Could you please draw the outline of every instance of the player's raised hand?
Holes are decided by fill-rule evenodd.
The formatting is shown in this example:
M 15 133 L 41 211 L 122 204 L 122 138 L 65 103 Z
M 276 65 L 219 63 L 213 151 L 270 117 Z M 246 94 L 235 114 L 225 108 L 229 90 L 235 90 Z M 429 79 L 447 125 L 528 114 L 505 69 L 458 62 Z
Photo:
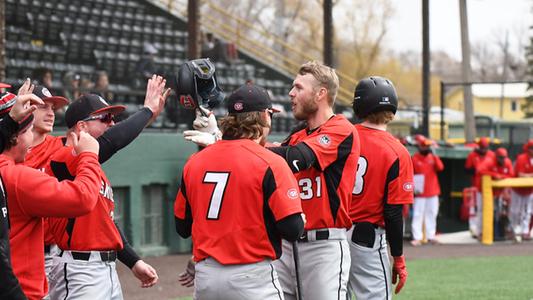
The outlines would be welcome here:
M 153 115 L 152 120 L 155 120 L 160 113 L 163 109 L 171 89 L 165 89 L 166 81 L 163 77 L 154 74 L 148 81 L 144 103 L 144 107 L 148 107 L 152 111 Z
M 24 94 L 16 97 L 16 101 L 9 113 L 10 117 L 16 122 L 20 122 L 34 111 L 37 109 L 37 105 L 44 105 L 44 102 L 40 98 L 35 95 L 30 93 L 31 94 Z
M 157 283 L 158 279 L 158 277 L 157 273 L 153 267 L 142 260 L 138 260 L 131 270 L 132 270 L 134 276 L 138 278 L 141 282 L 141 287 L 144 288 L 148 288 L 153 286 Z
M 20 96 L 30 94 L 34 93 L 33 92 L 34 86 L 31 82 L 30 78 L 27 78 L 19 89 L 17 95 Z
M 397 283 L 395 290 L 395 294 L 398 294 L 401 290 L 405 284 L 408 276 L 408 274 L 405 263 L 405 259 L 403 255 L 397 257 L 393 257 L 394 260 L 392 278 L 392 283 L 395 284 Z
M 69 144 L 73 145 L 76 154 L 80 154 L 84 152 L 90 152 L 98 155 L 99 151 L 99 144 L 97 140 L 88 133 L 83 131 L 80 131 L 79 135 L 73 132 L 69 133 L 68 140 Z
M 212 112 L 207 109 L 200 106 L 200 107 L 196 109 L 196 117 L 193 123 L 193 128 L 199 131 L 208 133 L 213 134 L 217 133 L 219 130 L 215 116 Z

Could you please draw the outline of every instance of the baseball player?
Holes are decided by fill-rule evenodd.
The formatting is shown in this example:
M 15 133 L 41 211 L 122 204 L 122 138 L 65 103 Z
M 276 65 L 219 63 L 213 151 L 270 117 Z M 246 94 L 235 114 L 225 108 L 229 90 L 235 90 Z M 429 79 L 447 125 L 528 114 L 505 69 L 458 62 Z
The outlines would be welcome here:
M 31 87 L 31 92 L 44 101 L 44 105 L 39 105 L 34 113 L 33 134 L 33 140 L 24 163 L 27 166 L 43 171 L 46 164 L 52 154 L 63 146 L 65 137 L 55 137 L 48 134 L 52 132 L 55 119 L 55 111 L 62 108 L 69 103 L 69 100 L 60 96 L 53 96 L 46 87 L 37 85 Z M 44 234 L 45 271 L 48 279 L 52 264 L 52 257 L 59 252 L 51 235 L 48 231 L 48 219 L 44 218 L 43 228 Z
M 392 120 L 397 109 L 398 101 L 394 86 L 388 79 L 376 76 L 362 79 L 355 88 L 353 108 L 356 116 L 364 121 L 360 124 L 355 126 L 359 132 L 361 151 L 358 163 L 356 183 L 353 189 L 353 195 L 350 210 L 350 215 L 353 225 L 347 234 L 350 241 L 351 266 L 349 284 L 349 291 L 358 299 L 391 299 L 392 284 L 397 284 L 395 293 L 399 293 L 407 279 L 407 271 L 403 254 L 403 222 L 402 209 L 404 204 L 411 204 L 413 200 L 413 168 L 410 156 L 406 148 L 394 137 L 386 131 L 387 125 Z M 387 245 L 390 244 L 390 252 L 393 258 L 392 275 Z
M 4 185 L 0 176 L 0 282 L 3 282 L 0 286 L 0 299 L 5 299 L 20 300 L 27 299 L 23 292 L 21 287 L 12 269 L 9 239 L 9 218 L 6 200 Z M 27 95 L 16 97 L 12 94 L 3 92 L 0 96 L 0 103 L 6 103 L 10 102 L 14 103 L 11 110 L 0 119 L 0 151 L 4 151 L 4 146 L 9 143 L 9 140 L 16 136 L 19 126 L 18 122 L 22 121 L 27 117 L 35 110 L 37 106 L 43 103 L 35 96 Z M 8 87 L 10 86 L 0 82 L 0 87 Z M 0 110 L 4 110 L 6 106 L 2 105 L 3 109 Z
M 533 190 L 532 188 L 513 188 L 511 192 L 510 220 L 516 242 L 521 242 L 523 239 L 530 240 L 530 230 L 529 226 L 532 212 Z M 517 177 L 533 177 L 533 140 L 530 140 L 523 145 L 523 153 L 519 154 L 516 159 L 514 169 L 515 167 L 515 173 Z
M 423 237 L 422 230 L 423 224 L 428 242 L 435 244 L 439 242 L 435 238 L 438 212 L 439 208 L 439 203 L 440 187 L 437 175 L 437 172 L 440 172 L 445 168 L 439 156 L 433 153 L 431 147 L 434 142 L 422 136 L 417 145 L 419 151 L 413 155 L 412 160 L 414 170 L 415 178 L 417 177 L 421 180 L 414 182 L 415 186 L 415 194 L 413 206 L 413 212 L 412 227 L 413 239 L 410 243 L 414 246 L 421 246 Z
M 514 171 L 512 163 L 508 156 L 507 149 L 499 147 L 501 148 L 496 149 L 494 158 L 485 160 L 479 167 L 479 171 L 480 175 L 490 175 L 494 180 L 514 177 Z M 506 212 L 504 208 L 507 206 L 504 200 L 504 188 L 493 188 L 494 210 L 494 221 L 495 219 L 494 234 L 495 238 L 500 240 L 505 239 L 505 235 L 507 224 Z
M 246 84 L 234 91 L 227 100 L 228 115 L 221 120 L 222 140 L 193 155 L 185 165 L 181 184 L 174 207 L 177 231 L 184 239 L 192 235 L 194 260 L 198 262 L 195 267 L 195 288 L 194 299 L 284 299 L 282 289 L 271 261 L 281 256 L 281 238 L 294 241 L 302 234 L 304 224 L 301 215 L 302 211 L 297 182 L 283 159 L 263 147 L 271 125 L 271 116 L 274 110 L 266 90 L 251 84 Z M 221 161 L 220 157 L 233 157 L 238 159 Z
M 97 176 L 100 183 L 100 190 L 97 194 L 98 201 L 93 211 L 85 216 L 74 218 L 49 218 L 50 230 L 61 251 L 54 259 L 50 283 L 50 299 L 82 298 L 93 299 L 123 299 L 122 293 L 115 267 L 115 262 L 117 258 L 131 269 L 133 273 L 141 282 L 143 287 L 150 287 L 157 283 L 158 277 L 156 271 L 142 260 L 138 256 L 113 221 L 114 200 L 111 186 L 103 170 Z M 148 82 L 144 108 L 124 122 L 114 126 L 113 116 L 123 111 L 125 106 L 110 106 L 99 96 L 91 94 L 82 96 L 71 104 L 65 114 L 66 123 L 69 128 L 68 132 L 86 132 L 97 139 L 100 146 L 106 152 L 100 151 L 100 160 L 106 160 L 136 137 L 144 127 L 160 113 L 168 96 L 169 90 L 163 90 L 166 82 L 162 77 L 154 75 Z M 78 177 L 76 159 L 72 152 L 72 145 L 67 141 L 66 145 L 51 156 L 46 172 L 55 176 L 59 181 Z M 120 131 L 115 131 L 113 127 L 117 127 Z
M 351 123 L 342 115 L 335 115 L 332 109 L 338 89 L 338 77 L 333 69 L 317 62 L 309 62 L 301 66 L 289 94 L 292 104 L 292 110 L 296 119 L 307 122 L 305 128 L 300 128 L 291 134 L 281 146 L 268 148 L 284 158 L 294 174 L 299 185 L 303 211 L 307 220 L 304 233 L 298 242 L 298 253 L 302 261 L 314 263 L 301 264 L 300 272 L 302 284 L 302 299 L 344 299 L 346 295 L 350 261 L 348 245 L 346 238 L 346 230 L 352 226 L 348 213 L 351 194 L 355 180 L 356 166 L 359 155 L 359 140 L 357 132 Z M 274 262 L 286 299 L 293 299 L 297 297 L 296 274 L 292 245 L 284 240 L 282 244 L 282 257 Z M 215 132 L 192 132 L 184 137 L 201 145 L 209 142 Z M 211 128 L 210 121 L 206 120 L 207 128 Z
M 102 170 L 97 160 L 98 144 L 94 139 L 87 134 L 83 133 L 78 136 L 71 134 L 71 138 L 77 158 L 79 175 L 75 180 L 59 182 L 54 178 L 44 173 L 23 165 L 24 158 L 33 139 L 32 130 L 33 115 L 31 114 L 20 123 L 16 138 L 9 141 L 0 157 L 0 174 L 2 178 L 10 214 L 10 241 L 13 269 L 25 294 L 28 299 L 42 299 L 47 293 L 47 286 L 44 268 L 43 234 L 42 217 L 58 216 L 71 217 L 85 214 L 92 210 L 96 202 L 95 194 L 98 192 L 100 184 L 96 176 Z M 8 108 L 2 111 L 2 115 L 7 114 L 10 108 L 10 102 L 5 102 L 1 105 Z
M 489 139 L 486 137 L 481 137 L 478 142 L 476 147 L 467 157 L 465 164 L 465 171 L 472 176 L 472 186 L 476 187 L 477 190 L 476 195 L 476 206 L 470 209 L 475 211 L 474 216 L 469 218 L 469 227 L 473 237 L 480 237 L 481 231 L 482 202 L 481 189 L 481 176 L 479 173 L 479 166 L 486 160 L 494 158 L 494 152 L 489 149 Z

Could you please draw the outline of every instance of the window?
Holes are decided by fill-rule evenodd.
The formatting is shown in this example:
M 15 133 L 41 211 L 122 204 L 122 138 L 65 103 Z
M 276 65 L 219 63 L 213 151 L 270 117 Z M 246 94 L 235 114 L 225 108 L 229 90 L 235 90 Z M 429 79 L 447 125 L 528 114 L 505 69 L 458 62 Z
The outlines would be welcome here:
M 511 100 L 511 110 L 512 112 L 516 112 L 518 109 L 518 104 L 516 100 Z
M 164 244 L 164 227 L 163 208 L 166 196 L 166 185 L 153 184 L 148 186 L 143 186 L 142 205 L 142 217 L 141 215 L 142 222 L 141 245 L 146 246 L 148 245 L 153 246 L 159 246 Z

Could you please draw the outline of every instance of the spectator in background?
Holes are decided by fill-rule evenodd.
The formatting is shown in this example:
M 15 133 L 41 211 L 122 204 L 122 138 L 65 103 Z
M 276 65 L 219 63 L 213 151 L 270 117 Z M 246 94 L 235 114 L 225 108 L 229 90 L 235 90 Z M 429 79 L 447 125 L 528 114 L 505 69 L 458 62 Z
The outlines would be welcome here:
M 514 176 L 513 166 L 511 161 L 508 157 L 507 149 L 499 147 L 495 152 L 495 157 L 486 160 L 480 165 L 479 170 L 480 175 L 490 175 L 494 179 L 499 179 L 510 178 Z M 494 233 L 495 239 L 500 240 L 504 239 L 507 225 L 507 216 L 506 209 L 507 205 L 503 198 L 504 193 L 504 189 L 500 188 L 493 188 L 494 209 L 495 211 L 494 216 L 495 220 Z
M 64 75 L 63 80 L 63 93 L 62 93 L 65 98 L 74 100 L 80 97 L 82 93 L 81 93 L 80 89 L 81 83 L 81 77 L 78 73 L 68 72 Z
M 99 71 L 97 71 L 94 76 L 94 86 L 91 92 L 89 93 L 98 95 L 107 100 L 112 103 L 114 99 L 114 97 L 113 93 L 109 91 L 109 81 L 107 72 L 103 70 Z
M 41 85 L 45 87 L 49 90 L 55 94 L 57 94 L 53 90 L 53 77 L 52 70 L 49 69 L 45 67 L 40 67 L 42 68 L 37 68 L 33 70 L 32 75 L 33 81 L 34 79 L 34 84 Z
M 533 195 L 533 188 L 526 187 L 528 188 L 513 188 L 511 194 L 510 220 L 516 242 L 520 242 L 523 240 L 531 240 L 529 223 L 531 219 Z M 523 153 L 519 154 L 515 162 L 515 171 L 516 177 L 533 177 L 533 138 L 523 145 Z
M 479 237 L 481 230 L 481 215 L 482 199 L 480 191 L 481 191 L 481 177 L 479 173 L 479 167 L 485 160 L 493 158 L 495 156 L 494 152 L 489 149 L 489 139 L 486 137 L 481 137 L 478 142 L 476 147 L 467 157 L 465 164 L 465 169 L 466 173 L 472 175 L 472 185 L 477 188 L 476 197 L 476 208 L 475 215 L 469 219 L 469 227 L 473 237 Z
M 414 171 L 414 176 L 415 194 L 413 206 L 413 212 L 412 229 L 413 239 L 410 243 L 414 246 L 418 246 L 422 245 L 423 235 L 422 231 L 423 223 L 427 241 L 436 245 L 437 241 L 435 238 L 436 230 L 436 224 L 439 207 L 440 186 L 438 181 L 437 172 L 441 172 L 444 168 L 442 161 L 433 151 L 431 147 L 434 142 L 422 136 L 421 138 L 417 139 L 417 144 L 418 152 L 412 156 Z
M 205 58 L 209 58 L 215 62 L 218 57 L 215 57 L 214 48 L 215 50 L 215 39 L 212 33 L 207 33 L 202 36 L 202 41 L 201 56 Z
M 134 82 L 134 87 L 140 89 L 145 87 L 147 80 L 151 78 L 153 74 L 159 73 L 157 67 L 155 63 L 155 56 L 158 52 L 158 49 L 153 45 L 149 43 L 145 43 L 143 46 L 143 53 L 138 63 L 137 63 Z

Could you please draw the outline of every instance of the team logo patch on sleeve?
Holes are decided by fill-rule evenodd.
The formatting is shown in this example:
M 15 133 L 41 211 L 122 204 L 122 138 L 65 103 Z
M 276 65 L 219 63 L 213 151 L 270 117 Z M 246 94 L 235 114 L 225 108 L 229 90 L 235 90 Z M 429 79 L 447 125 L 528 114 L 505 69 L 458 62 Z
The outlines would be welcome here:
M 328 135 L 324 134 L 319 136 L 318 139 L 319 142 L 322 146 L 327 147 L 331 144 L 331 139 Z
M 299 191 L 295 188 L 292 188 L 287 191 L 287 196 L 291 199 L 297 199 L 299 195 Z
M 411 182 L 407 182 L 403 184 L 403 187 L 404 191 L 410 192 L 414 190 L 414 184 Z

